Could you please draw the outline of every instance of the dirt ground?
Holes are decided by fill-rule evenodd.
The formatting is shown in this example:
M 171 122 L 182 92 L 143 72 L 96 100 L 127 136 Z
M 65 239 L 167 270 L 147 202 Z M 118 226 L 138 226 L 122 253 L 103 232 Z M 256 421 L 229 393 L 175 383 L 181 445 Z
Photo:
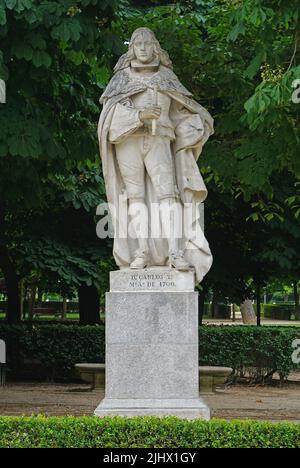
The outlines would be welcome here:
M 264 387 L 260 386 L 251 387 L 240 385 L 230 386 L 213 394 L 207 394 L 202 397 L 211 409 L 213 418 L 234 419 L 248 419 L 278 421 L 300 422 L 300 383 L 288 383 L 281 388 L 276 385 Z M 54 416 L 72 415 L 76 416 L 85 415 L 92 415 L 94 410 L 103 397 L 103 393 L 98 390 L 90 391 L 89 386 L 84 384 L 63 384 L 9 383 L 4 387 L 0 387 L 0 415 L 23 415 L 42 414 Z

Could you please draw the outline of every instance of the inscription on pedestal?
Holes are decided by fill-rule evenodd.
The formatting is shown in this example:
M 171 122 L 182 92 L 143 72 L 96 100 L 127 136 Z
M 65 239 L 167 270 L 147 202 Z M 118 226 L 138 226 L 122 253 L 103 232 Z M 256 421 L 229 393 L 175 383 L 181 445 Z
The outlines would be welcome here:
M 143 270 L 134 271 L 130 270 L 123 270 L 115 272 L 111 272 L 110 277 L 110 291 L 125 291 L 129 292 L 142 291 L 194 291 L 195 287 L 195 274 L 193 270 L 184 272 L 168 269 L 147 269 Z

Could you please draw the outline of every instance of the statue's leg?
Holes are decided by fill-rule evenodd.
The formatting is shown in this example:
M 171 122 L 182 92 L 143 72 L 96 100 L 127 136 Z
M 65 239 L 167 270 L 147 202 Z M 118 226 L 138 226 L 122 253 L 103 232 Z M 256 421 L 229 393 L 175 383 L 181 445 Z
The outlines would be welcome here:
M 169 197 L 171 198 L 166 198 L 160 199 L 159 205 L 160 215 L 162 227 L 162 233 L 164 238 L 167 238 L 169 246 L 169 252 L 178 250 L 179 240 L 182 234 L 181 231 L 181 206 L 175 198 Z
M 116 155 L 120 171 L 126 190 L 127 196 L 129 200 L 129 213 L 130 219 L 128 229 L 129 236 L 137 240 L 138 248 L 135 252 L 133 261 L 129 267 L 139 269 L 145 268 L 149 262 L 149 257 L 148 234 L 149 230 L 148 225 L 148 210 L 145 201 L 145 169 L 142 146 L 143 137 L 129 137 L 123 142 L 116 145 Z
M 144 199 L 135 199 L 133 198 L 129 200 L 129 213 L 131 221 L 130 220 L 131 225 L 129 231 L 129 235 L 131 234 L 138 242 L 138 248 L 135 253 L 135 257 L 130 267 L 134 269 L 143 269 L 148 265 L 149 261 L 150 253 L 149 255 L 148 236 L 149 229 L 148 224 L 148 210 Z
M 163 137 L 156 136 L 152 138 L 152 143 L 151 148 L 145 159 L 145 164 L 150 177 L 155 189 L 160 205 L 160 216 L 162 228 L 162 234 L 164 238 L 167 238 L 169 246 L 169 251 L 165 253 L 169 260 L 169 265 L 181 270 L 185 270 L 189 269 L 189 265 L 184 258 L 184 252 L 180 250 L 179 243 L 183 236 L 183 215 L 182 204 L 179 199 L 178 194 L 173 157 L 170 140 Z
M 189 263 L 185 259 L 183 250 L 180 249 L 179 244 L 183 236 L 183 214 L 182 205 L 176 198 L 165 198 L 160 200 L 160 212 L 163 234 L 168 240 L 169 245 L 168 260 L 169 266 L 184 271 L 189 269 Z

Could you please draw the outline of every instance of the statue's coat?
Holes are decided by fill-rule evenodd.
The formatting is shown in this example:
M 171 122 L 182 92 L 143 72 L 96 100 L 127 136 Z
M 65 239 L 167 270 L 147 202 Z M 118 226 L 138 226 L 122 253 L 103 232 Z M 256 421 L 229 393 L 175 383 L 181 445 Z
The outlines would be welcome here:
M 172 70 L 161 65 L 158 72 L 154 74 L 152 78 L 132 78 L 128 69 L 121 70 L 114 75 L 100 100 L 103 107 L 98 126 L 98 135 L 108 202 L 114 209 L 112 216 L 115 234 L 113 255 L 119 267 L 128 267 L 134 258 L 134 253 L 138 247 L 137 239 L 122 237 L 121 233 L 127 233 L 127 219 L 128 201 L 124 184 L 117 163 L 114 146 L 109 140 L 109 130 L 116 105 L 136 94 L 157 85 L 159 92 L 165 93 L 172 99 L 173 111 L 171 107 L 170 118 L 178 124 L 175 128 L 175 135 L 177 130 L 178 137 L 173 144 L 176 178 L 181 202 L 195 205 L 204 201 L 207 195 L 206 187 L 196 162 L 202 151 L 203 145 L 213 133 L 213 120 L 209 113 L 199 104 L 191 98 L 191 93 L 181 84 Z M 181 240 L 187 262 L 194 266 L 198 282 L 201 282 L 204 276 L 209 270 L 212 264 L 212 257 L 208 243 L 200 226 L 200 212 L 195 209 L 192 222 L 196 234 L 189 235 Z M 157 239 L 149 237 L 149 247 L 153 265 L 164 265 L 168 255 L 167 239 Z M 185 142 L 184 133 L 179 137 L 180 125 L 194 125 L 193 120 L 185 117 L 196 116 L 201 119 L 201 133 L 196 144 L 189 146 L 189 142 Z M 146 203 L 149 208 L 152 202 L 158 203 L 150 178 L 146 176 Z M 200 131 L 193 127 L 193 131 Z

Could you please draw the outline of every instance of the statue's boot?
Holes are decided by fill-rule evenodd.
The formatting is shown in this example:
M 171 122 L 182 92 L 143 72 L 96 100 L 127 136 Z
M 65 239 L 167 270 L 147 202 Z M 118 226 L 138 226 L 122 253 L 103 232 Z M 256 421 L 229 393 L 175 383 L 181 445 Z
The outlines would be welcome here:
M 169 256 L 168 263 L 170 268 L 174 268 L 180 271 L 187 271 L 190 267 L 189 263 L 185 260 L 183 251 L 179 249 L 179 240 L 182 235 L 182 226 L 179 226 L 179 221 L 180 223 L 182 217 L 176 216 L 176 210 L 179 206 L 175 198 L 169 198 L 161 201 L 160 205 L 162 226 L 165 238 L 167 236 L 169 247 Z
M 134 261 L 130 264 L 130 268 L 133 269 L 143 269 L 147 267 L 149 260 L 149 252 L 146 250 L 142 250 L 140 249 L 136 252 Z
M 186 271 L 190 269 L 190 267 L 189 263 L 185 260 L 184 256 L 184 252 L 180 250 L 171 250 L 169 254 L 169 266 L 174 268 L 177 270 L 182 271 Z
M 149 263 L 150 259 L 150 255 L 149 251 L 147 233 L 148 235 L 148 223 L 147 219 L 143 219 L 143 230 L 138 230 L 134 225 L 133 227 L 135 230 L 135 237 L 138 242 L 138 248 L 134 255 L 134 260 L 131 262 L 130 267 L 132 269 L 142 269 L 146 268 Z M 130 199 L 130 212 L 135 213 L 135 203 L 144 204 L 144 199 Z

